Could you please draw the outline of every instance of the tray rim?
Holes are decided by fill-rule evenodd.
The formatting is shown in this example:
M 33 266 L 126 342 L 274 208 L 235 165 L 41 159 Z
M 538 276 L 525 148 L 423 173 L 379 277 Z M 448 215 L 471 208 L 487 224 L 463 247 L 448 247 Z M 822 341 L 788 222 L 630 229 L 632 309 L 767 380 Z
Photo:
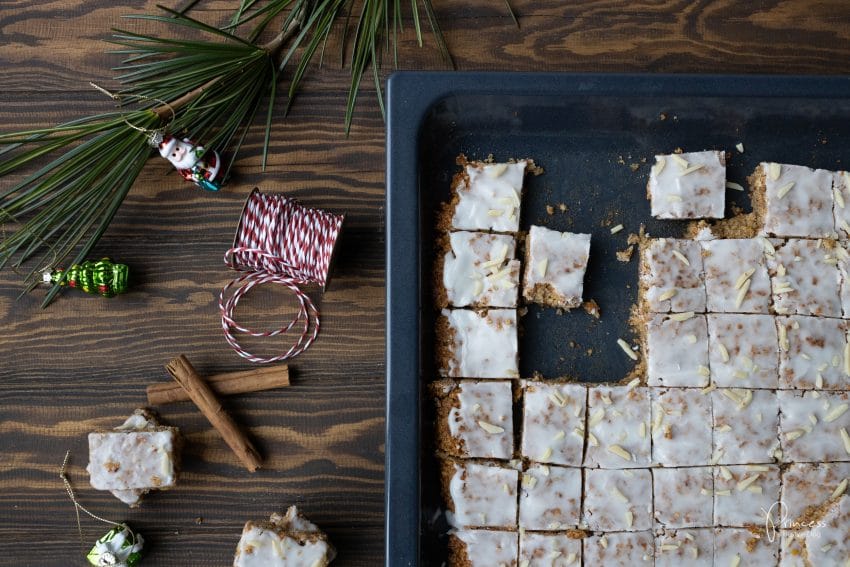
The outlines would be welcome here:
M 385 503 L 385 563 L 386 567 L 419 565 L 420 517 L 420 383 L 419 320 L 421 295 L 418 161 L 420 129 L 431 108 L 442 99 L 456 95 L 548 96 L 559 95 L 698 96 L 784 98 L 850 98 L 850 76 L 671 74 L 554 73 L 486 71 L 476 72 L 396 71 L 387 80 L 385 235 L 386 328 Z

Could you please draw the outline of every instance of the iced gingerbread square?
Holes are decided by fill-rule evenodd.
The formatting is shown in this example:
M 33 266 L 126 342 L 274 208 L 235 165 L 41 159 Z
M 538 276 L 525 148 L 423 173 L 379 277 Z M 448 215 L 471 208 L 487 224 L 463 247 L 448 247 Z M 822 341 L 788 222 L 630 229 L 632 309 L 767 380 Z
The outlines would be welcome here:
M 850 555 L 850 497 L 845 495 L 829 506 L 818 518 L 818 523 L 815 529 L 804 530 L 803 553 L 808 562 L 807 565 L 818 566 L 828 566 L 835 565 L 846 566 Z
M 442 258 L 442 266 L 437 266 L 435 286 L 438 306 L 487 308 L 492 307 L 516 307 L 517 303 L 520 269 L 520 261 L 515 258 L 515 239 L 511 236 L 507 235 L 460 231 L 448 234 L 444 245 L 447 249 Z
M 464 380 L 458 381 L 444 380 L 432 384 L 431 390 L 437 405 L 436 439 L 439 450 L 456 457 L 469 458 L 489 458 L 509 460 L 513 457 L 514 443 L 512 383 L 508 381 L 482 381 Z
M 519 376 L 518 366 L 517 323 L 515 310 L 501 309 L 492 309 L 481 312 L 463 309 L 444 310 L 437 322 L 436 338 L 437 362 L 440 375 L 455 378 L 515 378 Z
M 526 532 L 520 533 L 520 566 L 525 567 L 564 567 L 577 566 L 581 564 L 582 548 L 582 539 L 575 539 L 563 534 L 549 534 Z
M 655 164 L 651 170 L 648 185 L 648 192 L 651 203 L 651 213 L 653 217 L 661 219 L 723 218 L 725 205 L 726 181 L 725 153 L 721 151 L 696 152 L 655 156 Z
M 850 463 L 792 463 L 782 472 L 782 483 L 781 498 L 788 520 L 802 523 L 809 519 L 819 516 L 823 508 L 846 494 L 850 480 Z
M 681 468 L 657 468 L 652 470 L 654 489 L 654 512 L 656 523 L 667 528 L 680 528 L 709 527 L 713 526 L 713 484 L 712 467 L 683 467 Z
M 779 513 L 773 505 L 780 497 L 780 470 L 778 465 L 766 464 L 756 465 L 719 465 L 714 468 L 714 520 L 716 525 L 736 527 L 755 526 L 764 526 L 766 520 L 765 511 L 770 511 L 775 522 L 779 525 Z
M 771 277 L 774 311 L 778 314 L 793 314 L 829 317 L 840 317 L 842 313 L 840 294 L 840 274 L 838 266 L 839 259 L 834 244 L 827 244 L 821 240 L 790 239 L 784 242 L 774 241 L 775 254 L 766 256 Z
M 765 248 L 772 245 L 765 239 L 725 239 L 702 241 L 707 300 L 707 311 L 711 313 L 769 313 L 771 294 L 771 287 L 765 257 Z
M 713 567 L 714 533 L 712 529 L 667 530 L 660 531 L 656 534 L 655 545 L 656 554 L 655 567 L 680 567 L 686 565 L 690 567 Z
M 702 249 L 698 241 L 691 240 L 667 239 L 649 239 L 641 248 L 641 257 L 639 281 L 641 294 L 645 304 L 650 312 L 704 312 L 706 307 L 706 295 L 703 268 Z
M 246 522 L 242 535 L 237 547 L 233 567 L 298 567 L 308 565 L 312 567 L 326 567 L 336 557 L 336 552 L 324 532 L 298 512 L 296 506 L 291 506 L 285 515 L 273 514 L 268 522 Z
M 454 527 L 476 527 L 515 528 L 517 524 L 517 493 L 519 474 L 517 470 L 494 464 L 488 464 L 447 460 L 442 463 L 441 468 L 444 496 Z
M 762 162 L 748 179 L 752 188 L 753 210 L 763 219 L 764 225 L 763 230 L 764 234 L 773 236 L 815 238 L 828 237 L 834 233 L 833 206 L 833 173 L 825 170 L 808 168 L 804 166 Z
M 654 534 L 650 531 L 642 531 L 640 532 L 631 532 L 613 533 L 589 536 L 583 540 L 583 564 L 591 566 L 619 566 L 623 567 L 648 566 L 654 565 Z
M 462 529 L 452 532 L 449 536 L 449 564 L 461 567 L 491 567 L 496 566 L 517 567 L 518 545 L 518 533 L 514 531 L 507 531 L 468 529 Z
M 526 300 L 546 306 L 567 309 L 579 306 L 582 301 L 584 276 L 589 258 L 591 235 L 556 231 L 539 226 L 532 225 L 526 239 L 525 268 L 523 283 L 523 296 Z
M 651 495 L 653 483 L 650 471 L 646 469 L 614 470 L 596 469 L 584 469 L 585 481 L 584 523 L 590 530 L 607 531 L 638 531 L 651 529 L 653 524 Z
M 850 414 L 850 394 L 846 392 L 838 392 L 798 391 L 784 390 L 777 393 L 780 409 L 780 443 L 784 462 L 815 462 L 846 461 L 850 460 Z
M 708 385 L 710 375 L 708 345 L 708 330 L 705 316 L 691 313 L 658 314 L 653 315 L 647 320 L 645 328 L 645 350 L 647 362 L 647 378 L 649 386 L 700 387 Z
M 580 524 L 582 492 L 582 469 L 552 466 L 541 464 L 531 464 L 524 473 L 521 481 L 519 511 L 519 527 L 528 530 L 562 530 L 576 527 Z
M 709 355 L 712 383 L 720 387 L 751 388 L 774 388 L 778 387 L 779 345 L 778 334 L 774 318 L 768 315 L 750 314 L 708 314 Z
M 445 212 L 450 216 L 450 222 L 442 221 L 443 228 L 450 228 L 454 230 L 489 231 L 514 233 L 518 231 L 524 175 L 529 161 L 522 160 L 512 163 L 493 163 L 465 162 L 463 171 L 454 177 L 452 188 L 452 199 Z
M 779 556 L 779 533 L 772 542 L 764 531 L 764 517 L 761 523 L 752 528 L 715 528 L 714 564 L 718 566 L 763 567 L 776 566 Z
M 651 396 L 652 434 L 652 462 L 663 467 L 697 466 L 710 464 L 712 454 L 711 399 L 697 389 L 673 388 L 653 388 Z
M 521 442 L 521 452 L 523 457 L 539 462 L 575 466 L 581 466 L 583 457 L 585 416 L 587 390 L 585 386 L 576 384 L 562 384 L 550 382 L 526 382 L 524 386 L 523 413 L 523 426 Z
M 585 466 L 615 469 L 622 469 L 649 466 L 651 462 L 650 435 L 650 402 L 648 389 L 641 387 L 630 388 L 622 386 L 596 386 L 588 389 L 588 413 L 587 446 L 585 458 Z
M 850 389 L 850 374 L 846 358 L 848 322 L 843 320 L 814 317 L 795 316 L 791 317 L 777 317 L 777 324 L 780 340 L 780 387 L 790 389 L 812 389 L 845 390 Z
M 711 391 L 713 420 L 713 461 L 718 464 L 774 463 L 779 450 L 779 405 L 775 390 L 747 390 L 723 388 Z

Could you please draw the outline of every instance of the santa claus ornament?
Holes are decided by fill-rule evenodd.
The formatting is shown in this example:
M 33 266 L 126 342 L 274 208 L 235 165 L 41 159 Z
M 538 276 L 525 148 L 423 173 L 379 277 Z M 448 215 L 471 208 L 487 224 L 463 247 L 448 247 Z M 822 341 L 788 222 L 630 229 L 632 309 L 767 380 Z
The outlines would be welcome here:
M 194 183 L 205 190 L 217 191 L 221 188 L 222 183 L 218 176 L 221 164 L 219 155 L 213 150 L 207 150 L 202 146 L 197 145 L 189 139 L 180 140 L 172 136 L 157 132 L 151 138 L 151 144 L 158 149 L 162 157 L 168 159 L 184 179 Z

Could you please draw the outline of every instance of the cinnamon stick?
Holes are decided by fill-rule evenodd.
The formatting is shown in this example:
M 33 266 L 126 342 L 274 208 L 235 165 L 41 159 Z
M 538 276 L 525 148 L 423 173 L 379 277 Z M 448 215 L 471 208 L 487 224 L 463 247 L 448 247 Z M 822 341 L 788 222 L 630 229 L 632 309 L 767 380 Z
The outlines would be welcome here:
M 256 449 L 230 416 L 226 413 L 210 387 L 197 373 L 187 358 L 183 354 L 167 363 L 166 368 L 169 373 L 181 386 L 234 452 L 245 467 L 252 473 L 260 467 L 262 461 Z
M 258 368 L 244 371 L 239 371 L 215 374 L 205 380 L 216 395 L 228 395 L 269 390 L 290 385 L 288 366 L 284 365 Z M 177 382 L 162 382 L 147 386 L 148 404 L 153 405 L 159 405 L 182 401 L 187 401 L 191 399 L 187 392 Z

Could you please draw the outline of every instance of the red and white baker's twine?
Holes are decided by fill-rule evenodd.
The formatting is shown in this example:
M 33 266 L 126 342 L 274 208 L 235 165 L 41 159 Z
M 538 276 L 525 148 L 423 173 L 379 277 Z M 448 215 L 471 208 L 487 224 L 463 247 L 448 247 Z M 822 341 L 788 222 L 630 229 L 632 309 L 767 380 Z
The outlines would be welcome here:
M 224 261 L 230 268 L 244 273 L 226 285 L 222 290 L 219 303 L 222 319 L 222 326 L 226 340 L 241 357 L 256 363 L 271 363 L 294 357 L 308 348 L 316 338 L 320 329 L 319 313 L 313 302 L 300 286 L 313 283 L 323 288 L 327 285 L 332 255 L 343 222 L 344 216 L 302 206 L 294 199 L 275 194 L 265 195 L 255 188 L 248 199 L 238 227 L 233 247 L 225 253 Z M 233 313 L 240 299 L 254 287 L 266 283 L 276 283 L 286 286 L 294 293 L 300 304 L 298 312 L 286 326 L 274 330 L 255 331 L 239 324 L 233 319 Z M 294 328 L 301 330 L 300 336 L 286 352 L 277 356 L 266 358 L 253 355 L 242 347 L 233 334 L 240 333 L 256 337 L 270 337 L 288 333 Z

